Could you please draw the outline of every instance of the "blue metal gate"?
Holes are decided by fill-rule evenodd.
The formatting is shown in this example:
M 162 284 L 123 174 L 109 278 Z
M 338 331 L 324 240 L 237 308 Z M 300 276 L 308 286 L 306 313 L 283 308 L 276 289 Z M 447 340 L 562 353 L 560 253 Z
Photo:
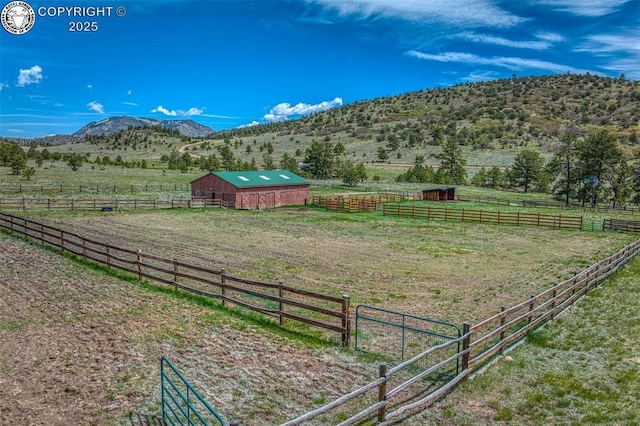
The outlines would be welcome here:
M 356 309 L 355 332 L 355 350 L 364 352 L 381 354 L 396 360 L 405 360 L 421 353 L 432 347 L 457 338 L 461 336 L 460 328 L 454 324 L 432 319 L 365 305 L 359 305 Z M 452 347 L 452 355 L 460 350 L 460 344 Z M 457 359 L 452 374 L 457 375 L 459 371 Z
M 169 360 L 164 355 L 161 359 L 162 418 L 166 425 L 194 426 L 199 425 L 206 426 L 215 425 L 228 426 L 225 421 L 201 396 L 189 383 Z

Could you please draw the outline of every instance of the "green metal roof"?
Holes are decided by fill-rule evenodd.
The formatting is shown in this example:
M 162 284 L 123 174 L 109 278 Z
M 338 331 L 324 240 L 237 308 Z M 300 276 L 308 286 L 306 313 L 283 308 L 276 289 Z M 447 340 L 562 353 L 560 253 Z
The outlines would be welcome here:
M 260 171 L 236 171 L 212 172 L 213 175 L 217 176 L 226 181 L 239 188 L 248 187 L 293 185 L 310 184 L 307 180 L 287 170 L 264 170 Z

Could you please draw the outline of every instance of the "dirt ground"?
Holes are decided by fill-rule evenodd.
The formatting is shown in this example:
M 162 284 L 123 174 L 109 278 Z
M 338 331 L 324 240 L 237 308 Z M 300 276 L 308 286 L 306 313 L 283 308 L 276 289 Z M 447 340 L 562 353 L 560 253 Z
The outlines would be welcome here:
M 226 419 L 239 419 L 243 425 L 275 424 L 292 418 L 343 394 L 367 382 L 366 371 L 373 371 L 375 367 L 364 366 L 336 348 L 313 349 L 249 323 L 219 315 L 210 309 L 90 270 L 58 255 L 0 234 L 0 425 L 82 425 L 126 424 L 130 413 L 159 414 L 159 358 L 165 354 Z

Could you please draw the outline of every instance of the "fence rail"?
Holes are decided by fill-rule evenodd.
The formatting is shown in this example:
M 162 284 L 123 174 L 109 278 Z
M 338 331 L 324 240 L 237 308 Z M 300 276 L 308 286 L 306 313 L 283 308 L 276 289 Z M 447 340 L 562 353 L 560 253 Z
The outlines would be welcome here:
M 291 320 L 334 332 L 340 333 L 342 345 L 348 346 L 350 341 L 350 296 L 337 297 L 304 290 L 278 283 L 272 283 L 246 279 L 228 274 L 224 271 L 167 258 L 153 254 L 115 246 L 21 217 L 0 213 L 0 228 L 61 249 L 87 260 L 95 262 L 136 275 L 140 281 L 144 278 L 161 283 L 170 285 L 195 294 L 221 300 L 224 306 L 229 303 L 278 319 L 280 325 L 284 324 L 285 319 Z
M 327 413 L 366 395 L 370 398 L 360 404 L 361 410 L 339 425 L 350 425 L 366 418 L 371 418 L 377 414 L 377 421 L 382 424 L 389 424 L 401 420 L 404 415 L 433 403 L 471 374 L 488 364 L 494 358 L 525 337 L 530 332 L 561 313 L 640 253 L 640 239 L 607 258 L 596 263 L 570 278 L 510 308 L 501 308 L 500 312 L 475 325 L 464 322 L 462 336 L 433 347 L 390 369 L 383 363 L 379 363 L 379 378 L 326 405 L 283 424 L 289 426 L 297 425 Z M 443 384 L 425 389 L 416 390 L 414 386 L 419 385 L 425 377 L 449 370 L 459 362 L 462 366 L 459 374 Z M 461 344 L 463 348 L 452 355 L 451 349 Z M 429 360 L 427 365 L 419 365 L 420 360 Z
M 612 218 L 608 218 L 603 220 L 603 229 L 606 230 L 616 231 L 635 232 L 640 232 L 640 221 L 631 221 Z
M 516 225 L 516 226 L 525 225 L 547 227 L 559 229 L 567 229 L 582 230 L 583 224 L 583 216 L 549 215 L 538 213 L 509 212 L 493 211 L 475 210 L 444 207 L 435 207 L 427 205 L 403 205 L 399 204 L 393 205 L 383 204 L 383 215 L 402 216 L 406 217 L 421 218 L 429 220 L 434 219 L 448 220 L 465 222 L 474 222 L 495 224 Z
M 124 193 L 178 191 L 190 191 L 190 184 L 150 184 L 138 185 L 134 184 L 128 185 L 55 185 L 33 184 L 24 184 L 12 185 L 2 184 L 0 187 L 0 193 L 25 193 L 29 192 L 52 193 L 75 193 L 79 192 L 98 193 Z
M 613 213 L 627 215 L 636 215 L 640 214 L 640 208 L 636 207 L 605 205 L 597 205 L 593 207 L 590 205 L 572 204 L 566 205 L 565 203 L 557 201 L 543 201 L 529 200 L 513 199 L 494 197 L 473 197 L 459 196 L 456 201 L 486 204 L 503 205 L 531 208 L 544 208 L 563 209 L 578 210 L 605 213 Z
M 233 208 L 233 203 L 227 202 L 217 199 L 174 199 L 168 200 L 146 199 L 74 199 L 46 198 L 0 198 L 0 210 L 9 211 L 32 211 L 55 210 L 71 210 L 100 211 L 150 209 L 191 208 L 221 207 L 226 208 Z

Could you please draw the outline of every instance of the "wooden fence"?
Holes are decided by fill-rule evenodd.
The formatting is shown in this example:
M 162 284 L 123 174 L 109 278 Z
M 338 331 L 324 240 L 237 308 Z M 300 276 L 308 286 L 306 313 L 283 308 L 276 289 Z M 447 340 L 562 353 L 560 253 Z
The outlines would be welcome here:
M 230 203 L 217 199 L 174 199 L 168 200 L 146 199 L 72 199 L 50 198 L 0 198 L 0 210 L 9 211 L 31 211 L 54 210 L 99 210 L 106 211 L 132 209 L 153 209 L 184 208 L 227 207 L 233 208 L 234 203 Z
M 98 241 L 21 217 L 0 213 L 0 228 L 58 248 L 87 260 L 95 262 L 136 275 L 140 281 L 144 278 L 203 296 L 222 300 L 223 304 L 230 303 L 279 319 L 280 326 L 287 319 L 331 331 L 340 333 L 342 345 L 348 346 L 350 341 L 350 300 L 348 296 L 336 297 L 303 290 L 279 283 L 264 282 L 246 279 L 227 274 L 224 270 L 218 270 L 205 266 L 196 265 L 147 253 L 124 248 Z
M 640 232 L 640 221 L 631 221 L 612 218 L 608 218 L 603 220 L 603 229 L 606 230 L 616 231 L 635 232 Z
M 426 205 L 392 205 L 384 204 L 383 209 L 383 215 L 401 216 L 428 219 L 436 219 L 466 222 L 474 222 L 495 224 L 516 225 L 527 225 L 556 228 L 557 229 L 567 229 L 582 230 L 583 224 L 583 216 L 549 215 L 537 213 L 508 212 L 494 211 L 475 210 L 444 207 L 437 207 Z
M 52 193 L 79 193 L 87 192 L 90 193 L 132 193 L 141 192 L 190 191 L 190 184 L 150 184 L 138 185 L 134 184 L 128 185 L 55 185 L 33 184 L 24 184 L 12 185 L 2 184 L 0 187 L 0 193 L 24 193 L 29 192 Z
M 339 407 L 344 411 L 347 404 L 351 407 L 358 401 L 358 411 L 339 425 L 351 425 L 364 419 L 376 417 L 378 422 L 384 424 L 393 424 L 418 409 L 423 409 L 443 396 L 471 374 L 487 365 L 491 360 L 522 339 L 530 332 L 560 314 L 628 262 L 640 252 L 640 239 L 611 256 L 598 262 L 572 277 L 510 308 L 502 308 L 499 313 L 474 325 L 464 323 L 462 336 L 434 347 L 390 369 L 382 362 L 379 366 L 379 378 L 324 406 L 285 423 L 286 426 L 298 425 L 329 412 Z M 425 382 L 444 370 L 450 371 L 452 363 L 461 362 L 461 372 L 446 383 L 434 382 L 439 384 L 425 389 Z M 462 342 L 462 350 L 451 356 L 450 348 Z M 425 359 L 430 361 L 426 364 L 418 364 Z
M 543 208 L 566 209 L 587 211 L 603 213 L 612 213 L 626 215 L 636 215 L 640 214 L 640 208 L 635 207 L 604 205 L 597 204 L 594 208 L 589 205 L 574 204 L 566 205 L 565 203 L 557 201 L 546 201 L 528 200 L 512 199 L 493 197 L 469 197 L 464 196 L 457 197 L 457 201 L 485 204 L 504 205 L 532 208 Z

